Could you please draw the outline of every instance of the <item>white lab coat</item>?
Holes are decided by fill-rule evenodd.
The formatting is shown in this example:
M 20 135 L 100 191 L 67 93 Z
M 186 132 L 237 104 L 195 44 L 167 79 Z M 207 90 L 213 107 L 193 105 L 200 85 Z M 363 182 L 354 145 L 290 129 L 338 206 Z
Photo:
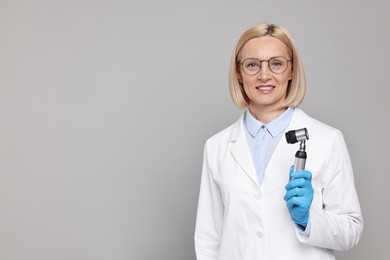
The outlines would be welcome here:
M 234 124 L 207 140 L 205 148 L 195 234 L 195 252 L 198 260 L 300 260 L 304 259 L 317 260 L 328 260 L 335 259 L 333 250 L 349 250 L 357 244 L 361 236 L 363 228 L 363 221 L 354 183 L 353 173 L 348 152 L 341 132 L 310 117 L 297 107 L 287 131 L 306 127 L 309 133 L 309 139 L 306 143 L 307 159 L 305 168 L 313 173 L 312 181 L 314 197 L 310 210 L 311 233 L 309 237 L 300 234 L 291 219 L 284 198 L 286 185 L 289 179 L 289 168 L 294 162 L 295 152 L 299 149 L 299 144 L 287 144 L 283 135 L 268 164 L 262 185 L 259 187 L 253 163 L 244 130 L 243 116 Z

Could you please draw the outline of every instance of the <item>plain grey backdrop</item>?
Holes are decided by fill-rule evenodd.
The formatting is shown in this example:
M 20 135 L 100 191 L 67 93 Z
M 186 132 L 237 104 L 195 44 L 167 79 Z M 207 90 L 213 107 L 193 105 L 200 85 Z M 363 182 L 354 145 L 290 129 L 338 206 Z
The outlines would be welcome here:
M 365 220 L 365 229 L 359 245 L 350 252 L 337 253 L 339 260 L 388 259 L 389 209 L 389 107 L 390 21 L 387 1 L 308 1 L 304 0 L 286 1 L 221 1 L 199 0 L 195 1 L 55 0 L 0 0 L 0 260 L 155 260 L 194 260 L 193 237 L 202 161 L 203 146 L 206 139 L 235 121 L 241 113 L 231 102 L 228 92 L 228 68 L 234 45 L 243 31 L 260 22 L 280 23 L 289 30 L 295 40 L 304 63 L 308 79 L 309 91 L 302 108 L 310 115 L 341 130 L 344 134 L 354 166 L 356 184 Z

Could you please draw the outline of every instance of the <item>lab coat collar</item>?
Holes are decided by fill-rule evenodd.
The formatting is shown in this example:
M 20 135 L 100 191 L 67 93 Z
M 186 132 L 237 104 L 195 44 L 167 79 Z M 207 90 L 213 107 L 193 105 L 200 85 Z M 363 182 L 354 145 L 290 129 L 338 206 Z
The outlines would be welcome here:
M 231 148 L 231 152 L 233 156 L 241 167 L 252 181 L 260 188 L 258 182 L 251 155 L 247 142 L 246 137 L 244 130 L 244 112 L 239 119 L 232 125 L 231 134 L 229 140 L 232 144 Z M 307 115 L 300 109 L 295 107 L 293 116 L 289 125 L 285 131 L 306 127 L 304 124 L 306 120 L 301 120 Z M 291 145 L 287 145 L 282 138 L 275 150 L 274 154 L 281 149 L 284 150 L 284 149 L 288 150 L 295 149 Z M 272 156 L 270 162 L 275 160 L 271 160 L 275 156 Z
M 285 111 L 280 115 L 276 118 L 267 124 L 264 124 L 260 121 L 255 118 L 251 113 L 249 109 L 246 110 L 244 114 L 244 124 L 246 127 L 249 133 L 252 137 L 256 137 L 262 127 L 265 126 L 270 135 L 275 138 L 278 135 L 284 130 L 286 129 L 290 122 L 293 114 L 294 112 L 294 108 L 292 107 L 288 107 L 286 111 Z

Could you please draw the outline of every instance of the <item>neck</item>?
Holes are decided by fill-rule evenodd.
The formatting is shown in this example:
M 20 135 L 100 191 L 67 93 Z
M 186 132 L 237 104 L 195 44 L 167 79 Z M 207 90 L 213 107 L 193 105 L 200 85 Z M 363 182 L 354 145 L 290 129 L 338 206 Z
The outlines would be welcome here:
M 264 124 L 268 124 L 269 123 L 275 119 L 287 110 L 287 107 L 279 108 L 280 109 L 261 108 L 261 109 L 250 106 L 249 105 L 249 109 L 254 118 L 256 118 L 256 119 Z

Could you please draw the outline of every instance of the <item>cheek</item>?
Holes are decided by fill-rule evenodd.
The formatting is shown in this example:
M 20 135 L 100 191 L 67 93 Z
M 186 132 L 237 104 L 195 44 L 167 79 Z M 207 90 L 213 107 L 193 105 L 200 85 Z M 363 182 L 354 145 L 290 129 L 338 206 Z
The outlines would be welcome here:
M 253 81 L 250 80 L 245 78 L 245 76 L 242 81 L 242 85 L 245 93 L 248 95 L 250 95 L 250 94 L 253 89 L 253 85 L 254 85 Z
M 248 84 L 246 84 L 248 83 L 244 81 L 242 84 L 244 92 L 247 94 L 248 94 L 249 88 Z
M 278 82 L 282 85 L 286 85 L 287 87 L 288 82 L 292 79 L 292 75 L 291 74 L 288 74 L 278 77 L 277 81 L 278 79 Z
M 241 77 L 241 81 L 244 86 L 244 87 L 249 85 L 253 85 L 253 82 L 257 80 L 256 79 L 255 77 L 249 77 L 246 75 L 242 76 Z
M 242 88 L 246 96 L 249 98 L 252 96 L 253 96 L 253 88 L 251 86 L 253 85 L 247 80 L 243 79 Z

